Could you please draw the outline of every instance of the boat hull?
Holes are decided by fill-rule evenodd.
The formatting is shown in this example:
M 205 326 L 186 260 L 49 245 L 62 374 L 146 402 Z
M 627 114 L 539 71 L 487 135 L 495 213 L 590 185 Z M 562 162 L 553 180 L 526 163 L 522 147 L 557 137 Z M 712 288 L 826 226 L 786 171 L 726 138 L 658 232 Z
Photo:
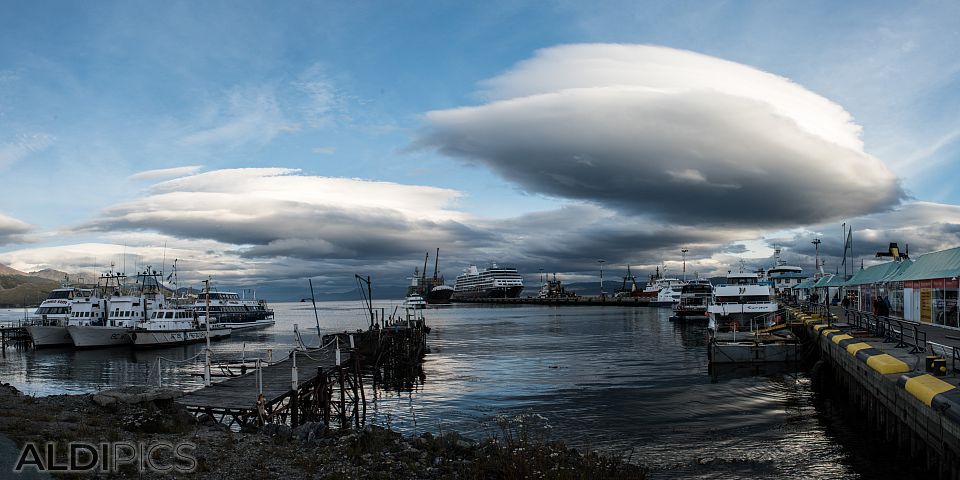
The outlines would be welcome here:
M 26 327 L 35 348 L 73 346 L 73 341 L 65 326 L 42 326 L 36 325 Z
M 190 344 L 203 342 L 207 339 L 207 334 L 206 330 L 166 330 L 162 331 L 133 331 L 129 335 L 133 343 L 136 348 L 151 348 Z M 232 330 L 228 328 L 217 328 L 209 330 L 210 340 L 216 340 L 230 336 Z
M 129 335 L 132 329 L 124 327 L 94 326 L 67 326 L 66 328 L 74 344 L 78 348 L 87 348 L 108 347 L 130 345 L 132 341 Z
M 451 298 L 454 292 L 453 288 L 445 288 L 441 289 L 433 288 L 423 299 L 429 304 L 448 304 L 451 302 Z
M 480 291 L 459 292 L 455 292 L 452 297 L 452 300 L 469 299 L 494 298 L 517 298 L 523 290 L 523 286 L 513 286 L 511 287 L 505 287 L 493 288 Z
M 762 304 L 728 304 L 718 311 L 714 305 L 710 309 L 710 329 L 714 331 L 723 331 L 730 330 L 735 328 L 740 331 L 748 331 L 759 328 L 766 328 L 773 325 L 779 321 L 776 314 L 779 307 L 776 303 Z
M 275 324 L 275 320 L 271 316 L 271 318 L 262 319 L 254 321 L 234 322 L 226 322 L 222 321 L 218 323 L 219 327 L 229 329 L 233 331 L 244 330 L 249 330 L 263 328 L 271 326 Z

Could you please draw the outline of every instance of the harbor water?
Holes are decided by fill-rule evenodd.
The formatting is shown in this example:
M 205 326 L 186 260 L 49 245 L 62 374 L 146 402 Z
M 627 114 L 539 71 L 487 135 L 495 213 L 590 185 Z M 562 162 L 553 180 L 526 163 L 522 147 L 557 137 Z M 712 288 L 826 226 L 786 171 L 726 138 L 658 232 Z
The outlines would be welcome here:
M 905 478 L 910 472 L 899 459 L 875 454 L 872 436 L 814 392 L 806 375 L 787 369 L 731 369 L 709 372 L 705 346 L 705 325 L 672 323 L 667 309 L 594 307 L 502 306 L 493 307 L 471 304 L 426 309 L 425 316 L 432 330 L 423 371 L 406 384 L 373 389 L 369 380 L 367 421 L 411 434 L 454 431 L 477 438 L 500 433 L 505 424 L 515 429 L 523 422 L 532 434 L 563 441 L 574 447 L 608 451 L 648 465 L 654 478 Z M 80 351 L 71 349 L 19 350 L 8 347 L 0 361 L 0 379 L 32 395 L 92 392 L 117 385 L 157 383 L 158 370 L 162 384 L 190 388 L 202 386 L 202 344 L 149 351 L 120 348 Z M 262 330 L 235 333 L 230 339 L 213 343 L 214 361 L 285 357 L 294 345 L 293 327 L 297 323 L 305 343 L 317 346 L 316 320 L 310 303 L 274 304 L 277 324 Z M 317 305 L 321 333 L 365 328 L 369 320 L 359 302 L 327 302 Z M 15 318 L 23 311 L 2 311 L 0 320 Z M 379 302 L 376 306 L 392 311 L 398 302 Z

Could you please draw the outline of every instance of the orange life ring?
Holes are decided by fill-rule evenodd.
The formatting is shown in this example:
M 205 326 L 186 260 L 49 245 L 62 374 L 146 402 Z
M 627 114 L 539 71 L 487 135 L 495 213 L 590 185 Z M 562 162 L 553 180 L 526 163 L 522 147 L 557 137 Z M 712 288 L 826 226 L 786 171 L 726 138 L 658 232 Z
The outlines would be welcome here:
M 731 330 L 736 331 L 739 329 L 739 322 L 735 320 L 730 322 L 729 321 L 728 325 Z

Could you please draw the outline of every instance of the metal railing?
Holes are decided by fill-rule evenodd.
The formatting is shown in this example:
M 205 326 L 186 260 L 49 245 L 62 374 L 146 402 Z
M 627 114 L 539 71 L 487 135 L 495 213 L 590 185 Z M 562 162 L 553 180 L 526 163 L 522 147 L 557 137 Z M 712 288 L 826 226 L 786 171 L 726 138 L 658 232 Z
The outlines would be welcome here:
M 919 329 L 920 323 L 888 316 L 882 316 L 872 313 L 848 308 L 845 313 L 847 323 L 859 329 L 864 330 L 873 335 L 883 338 L 885 342 L 896 342 L 895 347 L 900 348 L 911 347 L 910 353 L 919 353 L 927 351 L 927 335 L 925 331 Z

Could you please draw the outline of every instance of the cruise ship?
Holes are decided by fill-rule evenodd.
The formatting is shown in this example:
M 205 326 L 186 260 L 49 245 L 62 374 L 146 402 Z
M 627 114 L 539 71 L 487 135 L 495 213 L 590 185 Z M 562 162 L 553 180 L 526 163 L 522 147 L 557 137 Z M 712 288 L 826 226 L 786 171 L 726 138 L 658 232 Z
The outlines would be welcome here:
M 454 300 L 482 298 L 517 298 L 524 288 L 522 278 L 516 268 L 502 267 L 495 264 L 481 271 L 473 264 L 457 277 L 452 298 Z

